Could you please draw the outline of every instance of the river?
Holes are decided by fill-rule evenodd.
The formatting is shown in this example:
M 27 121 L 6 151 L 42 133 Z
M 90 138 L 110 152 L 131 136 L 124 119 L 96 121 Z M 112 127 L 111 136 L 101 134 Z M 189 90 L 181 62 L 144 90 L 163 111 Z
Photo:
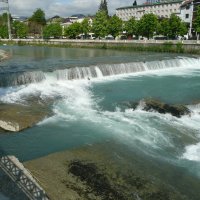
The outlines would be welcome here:
M 22 161 L 27 161 L 63 150 L 77 148 L 87 145 L 117 141 L 121 145 L 125 146 L 127 154 L 131 161 L 133 155 L 137 154 L 138 158 L 144 159 L 140 168 L 155 174 L 161 180 L 169 184 L 189 199 L 200 199 L 200 193 L 198 188 L 200 182 L 200 104 L 192 105 L 196 101 L 200 101 L 200 59 L 192 56 L 175 54 L 142 52 L 138 53 L 133 52 L 97 49 L 83 49 L 16 46 L 10 47 L 2 47 L 12 55 L 10 60 L 0 63 L 0 102 L 26 104 L 26 100 L 30 97 L 45 99 L 51 98 L 55 101 L 52 106 L 53 116 L 46 118 L 35 126 L 18 133 L 8 133 L 0 134 L 0 148 L 4 153 L 14 155 Z M 168 114 L 160 114 L 156 112 L 147 112 L 138 107 L 135 111 L 124 106 L 124 102 L 138 101 L 149 97 L 158 99 L 164 102 L 174 104 L 186 104 L 192 112 L 191 116 L 185 116 L 177 118 Z M 179 185 L 185 180 L 185 184 Z M 151 166 L 150 162 L 155 162 Z

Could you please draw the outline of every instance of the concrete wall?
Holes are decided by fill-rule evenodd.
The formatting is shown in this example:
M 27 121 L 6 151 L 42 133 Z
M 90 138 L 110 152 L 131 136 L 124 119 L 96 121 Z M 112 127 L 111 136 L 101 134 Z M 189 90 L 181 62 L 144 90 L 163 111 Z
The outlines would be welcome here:
M 181 41 L 177 40 L 79 40 L 55 39 L 48 40 L 38 39 L 18 39 L 8 40 L 2 39 L 0 42 L 3 43 L 19 44 L 19 45 L 23 44 L 32 45 L 51 45 L 75 47 L 92 47 L 119 48 L 131 48 L 134 50 L 135 47 L 140 47 L 149 48 L 153 47 L 156 48 L 156 47 L 160 48 L 167 45 L 177 47 L 177 44 L 182 44 L 181 46 L 185 51 L 183 52 L 188 53 L 195 53 L 190 51 L 199 51 L 199 52 L 195 52 L 200 54 L 200 45 L 200 41 L 192 40 L 185 40 Z

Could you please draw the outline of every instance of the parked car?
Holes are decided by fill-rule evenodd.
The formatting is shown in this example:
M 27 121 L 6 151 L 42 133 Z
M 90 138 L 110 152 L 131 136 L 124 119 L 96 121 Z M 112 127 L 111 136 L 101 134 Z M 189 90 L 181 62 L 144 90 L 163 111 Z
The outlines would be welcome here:
M 94 33 L 89 33 L 87 34 L 80 34 L 75 38 L 78 39 L 88 39 L 92 40 L 96 39 L 96 37 Z
M 125 35 L 119 35 L 114 39 L 119 40 L 127 40 L 127 36 Z
M 88 39 L 95 40 L 96 38 L 95 34 L 93 33 L 88 33 L 88 37 L 87 35 Z
M 156 35 L 152 38 L 155 40 L 167 40 L 168 38 L 166 36 L 160 35 Z
M 114 40 L 114 37 L 112 35 L 108 35 L 104 37 L 106 38 L 104 39 L 109 40 Z

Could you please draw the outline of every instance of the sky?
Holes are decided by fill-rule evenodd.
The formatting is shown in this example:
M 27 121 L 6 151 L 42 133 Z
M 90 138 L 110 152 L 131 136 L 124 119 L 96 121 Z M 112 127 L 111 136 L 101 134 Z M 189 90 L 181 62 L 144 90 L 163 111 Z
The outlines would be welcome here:
M 23 16 L 27 16 L 27 17 L 31 16 L 34 11 L 38 8 L 40 8 L 44 10 L 47 17 L 52 17 L 56 15 L 58 15 L 62 17 L 66 17 L 70 16 L 74 14 L 84 14 L 86 15 L 91 14 L 95 14 L 98 9 L 101 0 L 9 0 L 10 10 L 10 11 L 12 15 Z M 115 13 L 115 9 L 119 7 L 127 6 L 131 6 L 133 4 L 134 0 L 107 0 L 108 4 L 109 12 L 110 15 L 113 15 Z M 138 3 L 144 2 L 144 0 L 137 0 Z

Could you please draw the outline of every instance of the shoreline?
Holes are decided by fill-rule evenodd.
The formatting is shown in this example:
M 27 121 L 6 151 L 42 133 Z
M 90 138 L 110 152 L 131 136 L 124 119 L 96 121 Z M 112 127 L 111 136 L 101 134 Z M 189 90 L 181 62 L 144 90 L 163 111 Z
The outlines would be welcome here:
M 1 45 L 5 44 L 10 45 L 17 45 L 22 46 L 26 45 L 35 46 L 48 46 L 52 47 L 77 48 L 91 48 L 102 49 L 125 50 L 138 52 L 142 51 L 161 52 L 176 53 L 180 53 L 193 54 L 200 55 L 200 41 L 186 40 L 181 41 L 177 40 L 123 40 L 79 40 L 57 39 L 16 39 L 10 40 L 6 39 L 2 39 L 0 42 Z

